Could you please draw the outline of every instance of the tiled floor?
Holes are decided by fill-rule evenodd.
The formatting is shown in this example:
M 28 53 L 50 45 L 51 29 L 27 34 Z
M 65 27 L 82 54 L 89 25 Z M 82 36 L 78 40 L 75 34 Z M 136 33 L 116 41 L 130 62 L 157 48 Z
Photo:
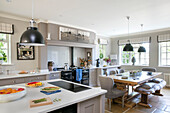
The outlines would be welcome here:
M 111 112 L 109 111 L 108 110 L 108 105 L 107 101 L 106 104 L 105 109 L 106 109 L 105 113 L 170 113 L 170 88 L 164 88 L 164 90 L 163 88 L 161 92 L 164 96 L 163 97 L 159 96 L 155 96 L 151 95 L 149 97 L 149 101 L 152 106 L 152 108 L 148 108 L 138 105 L 136 105 L 136 106 L 132 108 L 127 108 L 129 107 L 122 108 L 120 104 L 112 103 L 112 108 Z

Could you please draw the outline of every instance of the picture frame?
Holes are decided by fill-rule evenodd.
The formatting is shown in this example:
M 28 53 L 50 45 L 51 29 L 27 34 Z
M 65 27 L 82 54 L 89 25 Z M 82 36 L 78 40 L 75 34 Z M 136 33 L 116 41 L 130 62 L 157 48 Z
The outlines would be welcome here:
M 20 45 L 18 42 L 17 45 L 17 60 L 34 60 L 35 59 L 35 55 L 34 46 L 24 45 Z

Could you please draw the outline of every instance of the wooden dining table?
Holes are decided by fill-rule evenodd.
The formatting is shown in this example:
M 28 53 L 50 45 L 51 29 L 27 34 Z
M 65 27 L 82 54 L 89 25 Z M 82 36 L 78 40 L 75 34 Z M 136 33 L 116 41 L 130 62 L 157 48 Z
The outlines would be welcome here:
M 129 73 L 124 73 L 120 74 L 123 76 L 118 75 L 114 74 L 116 75 L 109 75 L 109 77 L 113 78 L 114 81 L 117 86 L 118 89 L 122 90 L 126 90 L 127 92 L 127 96 L 125 100 L 126 101 L 128 101 L 134 98 L 140 94 L 138 92 L 134 92 L 134 87 L 137 86 L 138 86 L 146 82 L 147 82 L 155 77 L 162 75 L 162 72 L 152 72 L 151 76 L 150 74 L 149 76 L 148 73 L 149 72 L 143 71 L 142 70 L 141 75 L 137 76 L 130 75 Z M 133 105 L 132 106 L 129 104 L 128 103 L 129 107 L 132 107 Z
M 134 86 L 139 85 L 148 81 L 148 80 L 152 80 L 151 79 L 160 75 L 162 75 L 162 72 L 152 72 L 152 74 L 150 75 L 148 75 L 148 72 L 144 71 L 142 71 L 141 75 L 137 76 L 133 76 L 123 73 L 122 72 L 122 76 L 114 75 L 108 75 L 113 78 L 115 83 L 121 83 L 126 84 L 132 86 Z M 122 77 L 127 77 L 127 79 L 123 79 Z

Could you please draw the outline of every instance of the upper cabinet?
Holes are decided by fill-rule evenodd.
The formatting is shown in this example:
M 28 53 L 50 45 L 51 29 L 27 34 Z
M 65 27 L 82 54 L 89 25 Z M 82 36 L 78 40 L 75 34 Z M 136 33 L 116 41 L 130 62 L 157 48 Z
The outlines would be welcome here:
M 46 23 L 45 23 L 46 25 L 46 33 L 45 37 L 47 42 L 56 41 L 72 42 L 77 43 L 92 44 L 94 44 L 96 35 L 94 32 L 84 30 L 71 27 L 59 25 L 58 24 Z M 39 23 L 39 25 L 41 28 L 44 23 Z

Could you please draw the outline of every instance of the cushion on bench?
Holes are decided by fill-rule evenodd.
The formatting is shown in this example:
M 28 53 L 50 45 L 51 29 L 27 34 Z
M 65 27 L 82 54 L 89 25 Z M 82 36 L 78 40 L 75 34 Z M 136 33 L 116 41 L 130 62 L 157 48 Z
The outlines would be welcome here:
M 140 86 L 146 89 L 150 89 L 154 87 L 155 85 L 155 83 L 149 82 L 150 83 L 145 83 L 142 85 Z
M 159 78 L 155 78 L 151 80 L 149 80 L 149 82 L 160 83 L 164 80 Z

